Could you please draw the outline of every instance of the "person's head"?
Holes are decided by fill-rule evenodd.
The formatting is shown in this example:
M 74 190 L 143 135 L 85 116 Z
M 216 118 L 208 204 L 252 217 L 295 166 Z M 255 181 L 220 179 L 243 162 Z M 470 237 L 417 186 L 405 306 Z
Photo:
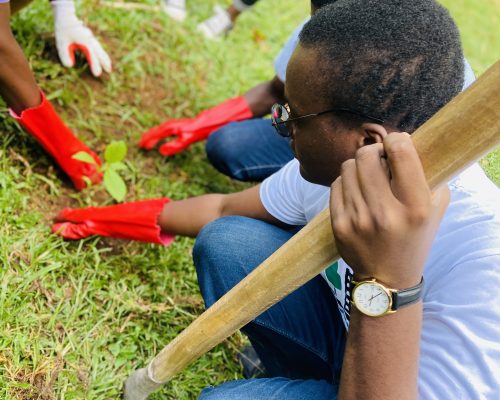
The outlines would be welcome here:
M 463 57 L 458 30 L 448 12 L 434 0 L 340 0 L 319 10 L 303 28 L 297 48 L 288 64 L 285 91 L 292 117 L 322 112 L 334 108 L 350 109 L 356 113 L 342 111 L 326 113 L 287 124 L 291 133 L 291 146 L 301 165 L 301 173 L 306 180 L 329 186 L 339 175 L 342 162 L 355 156 L 357 149 L 365 145 L 382 142 L 387 132 L 396 131 L 412 132 L 460 92 L 463 81 Z
M 333 3 L 339 0 L 311 0 L 311 15 L 313 15 L 322 7 Z

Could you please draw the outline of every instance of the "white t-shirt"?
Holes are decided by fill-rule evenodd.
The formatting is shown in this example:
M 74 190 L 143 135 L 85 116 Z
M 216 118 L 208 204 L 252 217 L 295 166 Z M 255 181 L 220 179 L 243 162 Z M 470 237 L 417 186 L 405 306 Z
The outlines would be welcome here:
M 440 227 L 424 268 L 423 317 L 419 378 L 420 399 L 500 399 L 500 191 L 486 176 L 478 165 L 473 165 L 450 183 L 451 201 Z M 261 201 L 268 212 L 279 220 L 291 225 L 303 225 L 328 206 L 330 188 L 310 183 L 300 176 L 298 160 L 294 159 L 279 171 L 263 182 L 260 191 Z M 349 325 L 351 269 L 344 261 L 340 260 L 321 274 L 326 280 L 334 293 L 346 327 Z
M 285 83 L 286 77 L 286 71 L 288 63 L 299 41 L 299 35 L 304 25 L 308 22 L 310 18 L 306 18 L 292 33 L 276 58 L 274 63 L 276 74 L 281 81 Z

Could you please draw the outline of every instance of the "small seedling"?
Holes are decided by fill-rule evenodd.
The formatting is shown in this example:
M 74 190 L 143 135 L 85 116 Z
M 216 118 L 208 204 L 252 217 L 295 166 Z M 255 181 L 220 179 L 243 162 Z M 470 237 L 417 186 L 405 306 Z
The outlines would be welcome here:
M 98 171 L 104 174 L 103 180 L 104 186 L 107 191 L 116 201 L 120 202 L 124 200 L 127 190 L 125 183 L 118 171 L 127 169 L 127 166 L 123 162 L 124 159 L 127 153 L 127 144 L 123 141 L 114 141 L 106 146 L 104 157 L 105 161 L 102 166 L 98 165 L 94 159 L 87 152 L 81 151 L 73 155 L 72 158 L 83 162 L 89 163 L 94 165 Z

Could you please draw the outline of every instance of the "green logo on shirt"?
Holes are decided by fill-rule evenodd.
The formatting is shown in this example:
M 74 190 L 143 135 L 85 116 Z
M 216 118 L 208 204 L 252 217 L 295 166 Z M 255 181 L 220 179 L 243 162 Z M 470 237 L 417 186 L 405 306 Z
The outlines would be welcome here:
M 336 289 L 341 290 L 342 288 L 341 278 L 338 272 L 338 262 L 336 262 L 333 264 L 325 270 L 325 273 L 328 280 Z

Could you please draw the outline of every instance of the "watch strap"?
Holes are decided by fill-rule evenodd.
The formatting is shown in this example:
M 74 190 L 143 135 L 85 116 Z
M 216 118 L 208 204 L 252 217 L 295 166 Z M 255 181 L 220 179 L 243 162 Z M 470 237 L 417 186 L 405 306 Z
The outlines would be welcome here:
M 423 276 L 419 284 L 413 287 L 405 289 L 393 291 L 392 296 L 392 305 L 391 310 L 395 311 L 403 307 L 405 307 L 415 303 L 419 301 L 422 295 L 423 285 L 424 281 Z

